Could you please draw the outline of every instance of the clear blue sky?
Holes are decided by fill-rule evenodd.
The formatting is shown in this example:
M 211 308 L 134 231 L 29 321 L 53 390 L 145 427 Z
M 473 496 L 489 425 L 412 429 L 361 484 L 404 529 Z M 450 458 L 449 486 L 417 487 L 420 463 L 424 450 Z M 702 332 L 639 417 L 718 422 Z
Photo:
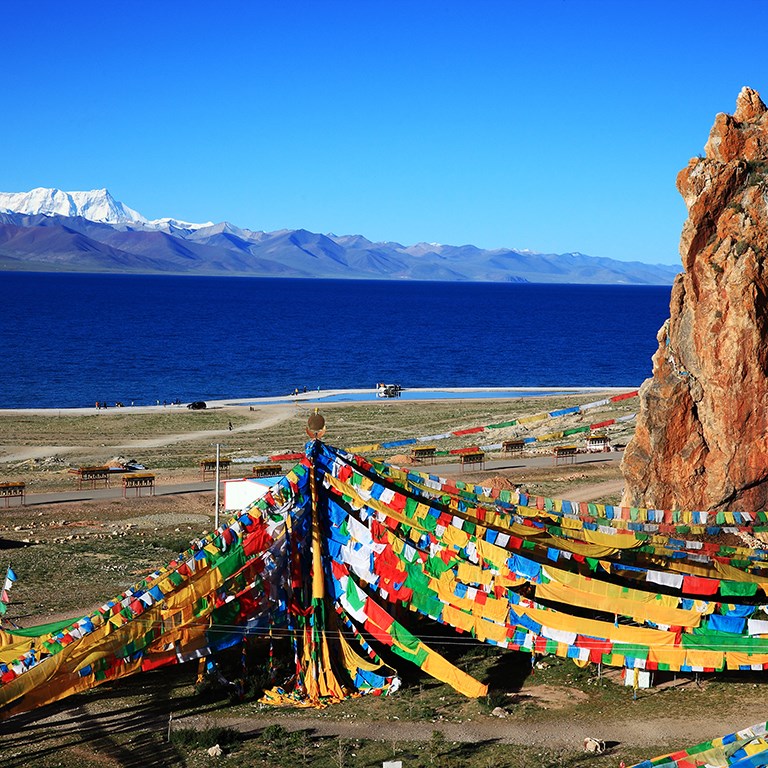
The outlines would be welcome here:
M 744 0 L 731 8 L 721 2 L 652 0 L 498 2 L 437 0 L 332 2 L 188 2 L 4 4 L 3 13 L 0 191 L 24 191 L 40 185 L 76 190 L 104 187 L 149 218 L 172 216 L 192 221 L 224 220 L 255 229 L 301 228 L 410 243 L 421 241 L 565 252 L 678 264 L 677 245 L 686 210 L 675 188 L 675 174 L 703 147 L 717 111 L 733 112 L 739 88 L 747 84 L 768 95 L 768 64 L 762 39 L 768 26 L 768 2 Z

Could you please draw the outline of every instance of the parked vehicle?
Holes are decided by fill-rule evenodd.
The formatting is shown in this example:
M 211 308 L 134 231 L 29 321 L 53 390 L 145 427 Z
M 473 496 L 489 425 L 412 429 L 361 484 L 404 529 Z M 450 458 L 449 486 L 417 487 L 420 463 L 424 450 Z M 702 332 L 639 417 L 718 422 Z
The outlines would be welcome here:
M 377 397 L 388 398 L 400 397 L 402 392 L 402 387 L 398 384 L 393 384 L 377 383 Z

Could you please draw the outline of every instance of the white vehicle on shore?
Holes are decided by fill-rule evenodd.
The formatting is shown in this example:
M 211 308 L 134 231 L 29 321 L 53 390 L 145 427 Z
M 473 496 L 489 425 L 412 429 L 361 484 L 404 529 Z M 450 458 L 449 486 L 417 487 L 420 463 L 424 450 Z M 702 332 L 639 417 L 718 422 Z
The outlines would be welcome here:
M 402 387 L 398 384 L 377 383 L 377 397 L 384 398 L 391 398 L 400 397 L 402 392 Z

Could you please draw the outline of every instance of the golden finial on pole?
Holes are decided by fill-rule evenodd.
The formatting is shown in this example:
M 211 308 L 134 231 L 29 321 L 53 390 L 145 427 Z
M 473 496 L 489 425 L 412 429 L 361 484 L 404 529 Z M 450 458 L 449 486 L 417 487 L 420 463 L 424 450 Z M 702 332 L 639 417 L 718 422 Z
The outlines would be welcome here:
M 308 419 L 306 431 L 307 435 L 312 439 L 321 439 L 325 433 L 325 419 L 319 412 L 318 408 L 315 408 L 315 412 Z

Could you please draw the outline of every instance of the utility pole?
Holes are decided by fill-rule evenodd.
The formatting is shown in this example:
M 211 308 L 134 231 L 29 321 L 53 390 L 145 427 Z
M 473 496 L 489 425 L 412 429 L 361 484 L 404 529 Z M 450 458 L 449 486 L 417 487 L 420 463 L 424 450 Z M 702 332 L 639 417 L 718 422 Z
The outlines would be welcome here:
M 218 529 L 219 525 L 220 503 L 220 448 L 225 445 L 218 442 L 210 445 L 215 445 L 216 449 L 215 483 L 215 529 Z
M 215 483 L 215 529 L 218 530 L 219 524 L 220 491 L 220 444 L 216 443 L 216 460 Z

